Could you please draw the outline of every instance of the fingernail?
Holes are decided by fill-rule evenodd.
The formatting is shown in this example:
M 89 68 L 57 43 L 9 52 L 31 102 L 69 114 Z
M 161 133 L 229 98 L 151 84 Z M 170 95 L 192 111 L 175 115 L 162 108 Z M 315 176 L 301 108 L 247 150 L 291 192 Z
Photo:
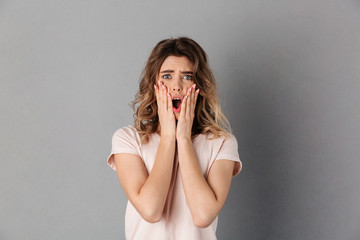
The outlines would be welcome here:
M 162 87 L 165 91 L 165 86 L 163 85 L 162 86 Z
M 154 83 L 154 88 L 156 91 L 156 85 Z
M 196 86 L 196 84 L 192 84 L 194 85 L 191 87 L 195 88 Z
M 198 89 L 197 88 L 196 93 L 199 93 L 200 89 Z

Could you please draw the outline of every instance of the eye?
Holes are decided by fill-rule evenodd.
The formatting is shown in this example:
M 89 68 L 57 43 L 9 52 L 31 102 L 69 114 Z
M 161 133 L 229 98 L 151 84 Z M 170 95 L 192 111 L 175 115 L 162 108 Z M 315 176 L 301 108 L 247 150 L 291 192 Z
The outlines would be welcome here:
M 171 75 L 170 74 L 166 74 L 161 76 L 163 77 L 161 78 L 166 79 L 171 79 Z
M 182 77 L 186 80 L 192 80 L 193 78 L 193 76 L 191 75 L 184 75 L 184 77 Z

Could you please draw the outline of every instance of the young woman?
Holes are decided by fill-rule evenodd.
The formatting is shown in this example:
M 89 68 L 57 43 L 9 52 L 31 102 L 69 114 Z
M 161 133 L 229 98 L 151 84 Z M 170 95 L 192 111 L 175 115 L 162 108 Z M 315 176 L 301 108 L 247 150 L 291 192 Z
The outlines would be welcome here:
M 112 140 L 112 150 L 107 163 L 117 172 L 120 183 L 128 199 L 125 221 L 126 239 L 154 239 L 158 240 L 181 239 L 203 239 L 207 240 L 216 239 L 217 216 L 224 204 L 228 194 L 232 177 L 238 174 L 242 167 L 237 148 L 237 141 L 230 132 L 230 127 L 220 108 L 214 78 L 208 64 L 206 52 L 193 40 L 184 37 L 175 39 L 166 39 L 157 44 L 150 55 L 142 75 L 138 92 L 133 102 L 135 122 L 134 126 L 128 126 L 115 131 Z

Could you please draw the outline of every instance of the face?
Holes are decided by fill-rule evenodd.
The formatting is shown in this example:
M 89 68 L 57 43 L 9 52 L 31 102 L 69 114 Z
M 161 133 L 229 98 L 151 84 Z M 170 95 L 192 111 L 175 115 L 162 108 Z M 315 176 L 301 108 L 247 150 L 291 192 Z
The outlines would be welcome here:
M 173 111 L 175 114 L 177 120 L 180 114 L 180 109 L 181 111 L 180 105 L 184 96 L 185 96 L 187 91 L 194 83 L 193 79 L 194 77 L 193 69 L 193 65 L 187 57 L 183 56 L 179 57 L 175 56 L 170 56 L 165 59 L 162 65 L 157 79 L 164 83 L 168 90 L 173 100 Z

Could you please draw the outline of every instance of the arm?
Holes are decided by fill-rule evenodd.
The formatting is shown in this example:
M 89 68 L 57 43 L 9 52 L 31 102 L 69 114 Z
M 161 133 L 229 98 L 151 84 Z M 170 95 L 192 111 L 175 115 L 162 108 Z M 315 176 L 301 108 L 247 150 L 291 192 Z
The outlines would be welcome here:
M 203 175 L 191 141 L 191 130 L 194 117 L 195 104 L 200 90 L 195 91 L 195 85 L 188 90 L 188 92 L 182 103 L 182 107 L 177 127 L 177 143 L 179 155 L 179 167 L 187 202 L 191 212 L 194 224 L 199 227 L 203 228 L 209 226 L 216 217 L 223 206 L 227 197 L 231 182 L 232 175 L 235 163 L 233 161 L 225 160 L 218 160 L 214 162 L 209 172 L 207 180 Z
M 139 156 L 132 154 L 116 154 L 114 157 L 119 180 L 126 195 L 141 216 L 148 222 L 156 222 L 160 220 L 162 215 L 170 184 L 173 166 L 175 149 L 175 138 L 161 137 L 154 165 L 149 175 L 148 174 L 143 162 Z
M 131 154 L 119 154 L 115 155 L 115 162 L 119 180 L 123 188 L 125 193 L 130 201 L 144 219 L 149 222 L 155 222 L 160 221 L 164 208 L 170 185 L 173 170 L 175 150 L 175 130 L 176 126 L 175 119 L 172 108 L 172 103 L 171 98 L 164 85 L 159 80 L 158 86 L 154 86 L 157 101 L 160 126 L 161 136 L 154 164 L 150 173 L 148 174 L 143 162 L 139 156 Z
M 223 206 L 227 197 L 230 187 L 234 165 L 234 161 L 224 160 L 218 160 L 214 162 L 206 180 L 201 171 L 199 163 L 194 150 L 191 140 L 187 139 L 178 139 L 178 149 L 181 154 L 179 157 L 179 164 L 183 186 L 188 204 L 192 215 L 194 224 L 198 227 L 204 228 L 210 225 L 214 220 Z

